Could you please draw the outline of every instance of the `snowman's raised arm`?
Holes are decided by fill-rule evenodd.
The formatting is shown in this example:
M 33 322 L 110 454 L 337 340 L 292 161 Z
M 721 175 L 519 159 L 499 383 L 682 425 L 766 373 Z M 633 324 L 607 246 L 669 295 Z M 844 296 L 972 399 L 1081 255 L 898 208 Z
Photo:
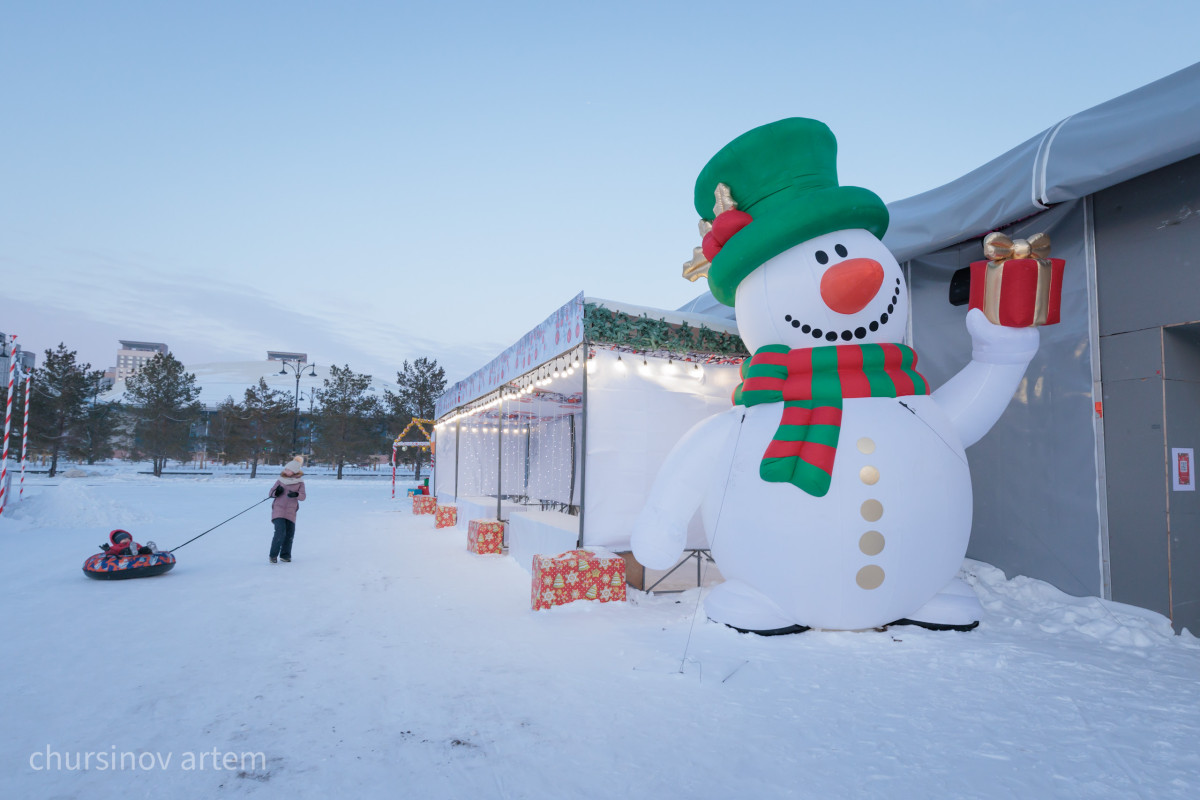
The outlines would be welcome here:
M 734 414 L 745 409 L 736 408 L 703 420 L 687 432 L 674 447 L 662 465 L 650 490 L 647 501 L 634 523 L 631 540 L 634 556 L 641 564 L 652 569 L 668 569 L 675 565 L 685 546 L 689 522 L 714 484 L 710 478 L 718 465 L 724 444 L 738 421 Z
M 991 324 L 980 309 L 973 309 L 967 314 L 966 323 L 973 345 L 972 360 L 966 367 L 933 393 L 933 399 L 945 410 L 959 434 L 964 448 L 973 444 L 987 433 L 1007 407 L 1040 343 L 1038 328 L 1012 328 Z

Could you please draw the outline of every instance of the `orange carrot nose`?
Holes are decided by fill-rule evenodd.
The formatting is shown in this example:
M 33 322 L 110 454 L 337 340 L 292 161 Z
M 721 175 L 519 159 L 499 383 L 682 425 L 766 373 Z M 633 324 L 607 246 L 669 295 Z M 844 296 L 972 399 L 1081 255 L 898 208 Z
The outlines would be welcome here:
M 846 314 L 853 314 L 861 310 L 876 296 L 884 278 L 884 270 L 879 262 L 866 258 L 853 258 L 837 264 L 826 271 L 822 277 L 820 287 L 821 296 L 828 307 L 837 313 Z

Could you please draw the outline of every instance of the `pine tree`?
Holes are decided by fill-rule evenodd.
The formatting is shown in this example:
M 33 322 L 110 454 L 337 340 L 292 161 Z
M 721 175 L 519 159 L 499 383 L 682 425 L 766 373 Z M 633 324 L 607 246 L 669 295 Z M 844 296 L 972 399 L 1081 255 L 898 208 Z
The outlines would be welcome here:
M 257 384 L 246 389 L 244 399 L 240 406 L 243 417 L 234 428 L 237 445 L 245 454 L 251 465 L 251 478 L 256 477 L 258 465 L 274 458 L 282 463 L 291 455 L 293 439 L 293 400 L 284 392 L 269 388 L 264 378 L 260 378 Z
M 183 364 L 170 354 L 158 353 L 141 367 L 137 373 L 126 381 L 125 396 L 134 419 L 134 446 L 137 454 L 152 458 L 154 475 L 160 478 L 168 458 L 184 459 L 190 454 L 190 426 L 201 416 L 202 408 L 198 400 L 200 389 L 196 384 L 194 374 L 185 372 Z
M 382 415 L 379 401 L 368 393 L 372 376 L 353 372 L 348 366 L 340 368 L 334 364 L 330 369 L 330 376 L 323 381 L 324 388 L 314 393 L 320 406 L 311 422 L 317 436 L 313 448 L 316 454 L 336 465 L 338 480 L 342 478 L 345 465 L 381 451 L 385 437 L 379 431 L 379 420 Z
M 218 460 L 223 464 L 241 460 L 242 456 L 238 451 L 235 428 L 243 415 L 239 406 L 230 395 L 219 403 L 210 418 L 207 436 L 207 446 L 211 454 L 216 453 L 214 460 Z
M 401 426 L 395 430 L 401 431 L 412 418 L 433 419 L 437 400 L 445 391 L 446 382 L 444 369 L 438 365 L 435 359 L 419 357 L 411 365 L 406 359 L 397 375 L 398 392 L 389 391 L 384 393 L 392 424 Z M 424 448 L 417 448 L 415 456 L 415 478 L 420 481 L 420 472 L 425 453 Z
M 72 438 L 70 453 L 73 457 L 85 461 L 90 465 L 114 456 L 113 440 L 121 430 L 125 417 L 120 404 L 111 402 L 99 403 L 94 401 L 87 406 L 84 416 L 76 427 L 77 435 Z
M 76 351 L 67 349 L 61 342 L 55 350 L 44 350 L 45 358 L 42 365 L 34 369 L 30 408 L 31 442 L 46 449 L 50 456 L 49 477 L 57 474 L 59 454 L 79 451 L 81 441 L 88 436 L 85 423 L 89 416 L 88 404 L 95 400 L 104 373 L 92 369 L 89 363 L 79 364 L 76 360 Z M 112 432 L 99 430 L 95 445 L 96 452 L 103 453 L 106 447 L 110 454 Z M 19 401 L 22 393 L 14 392 L 14 401 Z

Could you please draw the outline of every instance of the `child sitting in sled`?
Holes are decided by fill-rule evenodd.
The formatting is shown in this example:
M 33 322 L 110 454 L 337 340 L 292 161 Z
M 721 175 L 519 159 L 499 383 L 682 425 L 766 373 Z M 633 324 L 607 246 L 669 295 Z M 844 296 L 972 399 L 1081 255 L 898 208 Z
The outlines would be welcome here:
M 107 555 L 116 556 L 146 555 L 156 553 L 157 549 L 154 542 L 150 541 L 145 545 L 140 545 L 134 541 L 130 533 L 121 529 L 116 529 L 110 532 L 109 543 L 101 544 L 101 548 Z

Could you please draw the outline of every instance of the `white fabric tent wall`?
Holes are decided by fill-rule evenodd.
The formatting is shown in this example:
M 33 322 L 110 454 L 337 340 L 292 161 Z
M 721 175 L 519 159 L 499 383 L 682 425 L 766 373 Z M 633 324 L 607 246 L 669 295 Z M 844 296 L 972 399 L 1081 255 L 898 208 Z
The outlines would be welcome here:
M 616 550 L 628 550 L 633 520 L 643 506 L 660 465 L 680 438 L 699 421 L 730 407 L 732 393 L 740 379 L 738 365 L 700 365 L 655 358 L 644 359 L 639 355 L 617 353 L 599 349 L 589 368 L 586 417 L 588 426 L 584 544 L 604 546 Z M 704 534 L 697 517 L 689 530 L 689 548 L 707 548 Z
M 695 423 L 727 407 L 739 377 L 739 365 L 675 361 L 660 350 L 657 358 L 593 343 L 585 370 L 553 380 L 552 388 L 495 401 L 496 389 L 527 384 L 530 375 L 542 375 L 546 364 L 573 360 L 558 349 L 543 347 L 535 352 L 551 360 L 540 362 L 519 345 L 455 386 L 439 399 L 437 494 L 441 502 L 454 503 L 494 518 L 497 490 L 507 498 L 500 504 L 502 516 L 509 519 L 509 551 L 528 570 L 532 553 L 562 552 L 580 544 L 627 551 L 632 524 L 667 453 Z M 703 325 L 719 333 L 737 335 L 736 326 L 726 319 L 583 298 L 582 294 L 528 334 L 522 341 L 546 342 L 556 326 L 572 330 L 583 328 L 582 314 L 585 303 L 635 318 L 642 316 L 696 329 Z M 706 547 L 698 518 L 693 524 L 689 547 Z M 573 468 L 568 453 L 576 453 Z M 473 402 L 481 405 L 468 414 Z M 460 508 L 460 526 L 466 520 Z

